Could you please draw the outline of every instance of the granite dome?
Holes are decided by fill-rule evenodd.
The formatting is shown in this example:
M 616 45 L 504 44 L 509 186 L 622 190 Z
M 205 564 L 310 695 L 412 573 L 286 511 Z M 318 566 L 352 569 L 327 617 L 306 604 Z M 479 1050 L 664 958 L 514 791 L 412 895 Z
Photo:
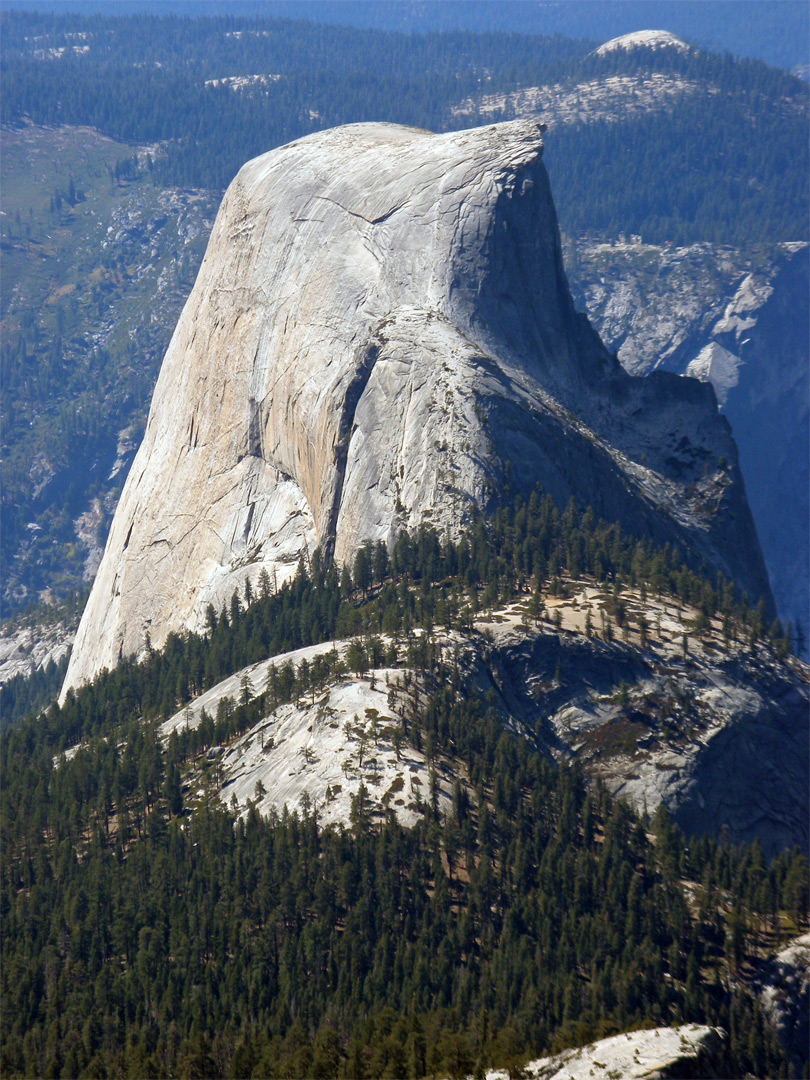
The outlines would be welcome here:
M 142 648 L 147 631 L 158 646 L 170 631 L 203 626 L 208 603 L 219 607 L 264 568 L 278 584 L 293 574 L 300 558 L 320 546 L 342 563 L 367 539 L 392 542 L 399 531 L 426 523 L 456 531 L 509 484 L 527 492 L 539 481 L 560 504 L 572 498 L 645 537 L 676 544 L 693 563 L 706 560 L 756 596 L 770 593 L 736 463 L 736 449 L 709 387 L 662 373 L 640 380 L 626 375 L 572 303 L 562 263 L 556 218 L 537 124 L 520 121 L 441 135 L 385 124 L 354 125 L 312 135 L 246 163 L 225 195 L 196 283 L 170 343 L 156 387 L 144 439 L 128 477 L 75 645 L 65 687 L 76 685 Z

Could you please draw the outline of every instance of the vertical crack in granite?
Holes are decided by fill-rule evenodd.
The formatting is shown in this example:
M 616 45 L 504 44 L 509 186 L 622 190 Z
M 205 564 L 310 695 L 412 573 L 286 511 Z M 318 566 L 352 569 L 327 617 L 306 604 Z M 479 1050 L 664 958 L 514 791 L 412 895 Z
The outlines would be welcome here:
M 262 443 L 262 437 L 260 407 L 260 403 L 253 398 L 249 398 L 249 410 L 250 414 L 247 443 L 246 456 L 260 458 L 264 458 Z
M 329 559 L 333 556 L 346 471 L 349 443 L 353 432 L 357 408 L 367 386 L 382 347 L 382 342 L 378 339 L 362 349 L 354 375 L 346 389 L 337 436 L 334 446 L 334 458 L 335 470 L 334 493 L 326 527 L 325 553 Z

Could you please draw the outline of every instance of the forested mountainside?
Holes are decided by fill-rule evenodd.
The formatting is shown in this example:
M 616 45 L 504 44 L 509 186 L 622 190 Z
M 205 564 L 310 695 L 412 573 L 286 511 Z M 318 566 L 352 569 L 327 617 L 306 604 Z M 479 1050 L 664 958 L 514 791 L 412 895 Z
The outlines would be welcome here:
M 810 18 L 801 0 L 788 0 L 780 4 L 778 21 L 774 19 L 771 0 L 707 0 L 699 5 L 685 5 L 675 0 L 615 0 L 596 9 L 589 0 L 569 0 L 562 5 L 551 0 L 512 0 L 506 9 L 498 0 L 435 0 L 428 5 L 407 0 L 277 0 L 276 15 L 410 33 L 434 30 L 496 30 L 576 37 L 585 34 L 602 42 L 637 30 L 642 26 L 664 27 L 690 42 L 715 51 L 728 51 L 735 55 L 753 57 L 788 70 L 806 67 Z M 235 0 L 241 14 L 256 14 L 259 8 L 248 0 Z M 182 9 L 191 14 L 195 9 L 193 0 Z M 233 8 L 234 0 L 224 5 Z
M 494 31 L 573 38 L 590 37 L 602 42 L 637 30 L 642 26 L 661 26 L 702 48 L 754 58 L 795 73 L 807 71 L 807 44 L 810 19 L 802 0 L 780 0 L 778 19 L 774 19 L 773 0 L 705 0 L 701 5 L 685 5 L 677 0 L 614 0 L 604 7 L 594 8 L 590 0 L 569 0 L 563 6 L 553 0 L 512 0 L 506 9 L 499 0 L 433 0 L 427 5 L 416 0 L 273 0 L 273 17 L 408 34 L 455 31 L 487 32 Z M 225 14 L 247 19 L 268 15 L 265 0 L 162 0 L 161 12 L 187 18 Z M 90 15 L 109 12 L 103 0 L 14 0 L 14 8 L 63 14 L 69 12 Z M 117 10 L 122 14 L 155 13 L 150 0 L 123 0 Z
M 153 185 L 145 168 L 141 174 L 122 164 L 134 150 L 89 128 L 46 129 L 28 126 L 2 133 L 3 222 L 11 221 L 2 238 L 2 339 L 3 537 L 2 552 L 3 610 L 15 611 L 41 599 L 58 608 L 67 604 L 66 619 L 75 614 L 95 573 L 117 499 L 141 436 L 151 393 L 167 345 L 198 268 L 219 201 L 219 194 L 163 188 Z
M 389 121 L 440 130 L 470 126 L 458 103 L 545 86 L 571 90 L 592 81 L 657 73 L 683 86 L 677 109 L 664 102 L 666 118 L 641 116 L 631 135 L 613 123 L 588 132 L 584 158 L 579 123 L 555 136 L 553 172 L 563 229 L 617 228 L 669 240 L 802 239 L 806 236 L 807 149 L 803 138 L 808 89 L 799 79 L 757 61 L 739 60 L 698 50 L 617 50 L 598 56 L 593 42 L 498 33 L 402 35 L 261 19 L 47 16 L 6 10 L 3 14 L 3 59 L 6 87 L 0 115 L 4 123 L 79 124 L 94 126 L 110 137 L 133 143 L 163 143 L 153 165 L 162 184 L 223 189 L 246 159 L 309 132 L 359 120 Z M 587 159 L 600 185 L 575 164 Z M 485 104 L 482 120 L 492 120 L 492 107 Z M 105 94 L 93 92 L 103 81 Z
M 694 625 L 669 665 L 676 684 L 686 675 L 688 650 L 751 651 L 802 684 L 808 669 L 787 656 L 781 630 L 768 632 L 721 581 L 714 584 L 573 508 L 562 516 L 538 493 L 452 545 L 429 530 L 401 539 L 389 558 L 384 545 L 365 548 L 341 575 L 319 557 L 275 594 L 267 575 L 220 612 L 210 610 L 208 634 L 173 637 L 164 650 L 127 663 L 5 733 L 2 744 L 3 916 L 3 1070 L 6 1075 L 394 1076 L 465 1075 L 492 1065 L 516 1070 L 528 1058 L 633 1027 L 691 1021 L 722 1026 L 724 1075 L 793 1075 L 790 1053 L 769 1026 L 757 996 L 757 974 L 770 953 L 808 924 L 808 867 L 799 850 L 783 852 L 767 865 L 760 845 L 735 844 L 728 834 L 685 838 L 663 808 L 646 821 L 586 778 L 587 762 L 556 765 L 544 718 L 571 672 L 562 667 L 535 688 L 535 726 L 508 720 L 495 686 L 471 694 L 463 688 L 463 666 L 441 635 L 518 600 L 526 623 L 548 619 L 548 635 L 608 646 L 614 635 L 642 657 L 662 631 L 631 612 L 630 593 L 654 593 L 694 612 Z M 338 790 L 266 812 L 262 783 L 241 800 L 220 784 L 226 757 L 262 716 L 264 753 L 284 738 L 272 718 L 285 702 L 320 699 L 331 685 L 390 679 L 385 712 L 354 719 L 344 744 L 354 749 L 341 782 L 354 791 L 344 819 L 325 824 Z M 239 696 L 193 718 L 195 698 L 246 662 L 344 634 L 352 639 L 345 655 L 334 649 L 296 665 L 281 663 L 263 689 L 242 678 Z M 663 703 L 660 720 L 644 713 L 614 660 L 616 716 L 609 728 L 625 745 L 645 728 L 674 743 L 700 718 L 689 701 Z M 609 594 L 604 620 L 566 630 L 554 607 L 577 575 Z M 425 784 L 379 789 L 382 757 L 426 762 Z M 317 769 L 318 745 L 312 745 L 289 763 L 295 772 Z M 406 799 L 413 803 L 410 828 L 397 823 Z

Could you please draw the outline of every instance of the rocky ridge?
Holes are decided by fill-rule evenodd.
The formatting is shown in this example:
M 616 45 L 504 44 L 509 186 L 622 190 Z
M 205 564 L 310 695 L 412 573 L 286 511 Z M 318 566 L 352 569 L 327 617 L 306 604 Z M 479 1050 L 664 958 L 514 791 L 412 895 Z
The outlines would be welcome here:
M 280 705 L 237 741 L 210 752 L 210 760 L 216 762 L 215 788 L 220 798 L 244 815 L 251 804 L 264 816 L 301 806 L 303 800 L 317 808 L 323 825 L 350 825 L 352 803 L 364 783 L 373 812 L 382 817 L 389 808 L 403 825 L 413 825 L 420 817 L 431 786 L 431 770 L 424 754 L 396 737 L 398 721 L 393 709 L 392 689 L 402 677 L 402 669 L 375 669 L 365 676 L 335 681 L 316 699 Z M 350 642 L 340 641 L 298 650 L 250 666 L 213 687 L 161 725 L 163 737 L 186 726 L 197 727 L 204 709 L 213 717 L 223 700 L 240 701 L 246 678 L 252 694 L 263 693 L 271 667 L 277 670 L 290 661 L 295 667 L 322 653 L 335 651 L 344 656 Z M 449 771 L 436 773 L 436 801 L 441 812 L 446 813 L 450 805 L 453 778 Z M 192 799 L 202 797 L 211 779 L 203 771 L 190 795 Z
M 292 574 L 299 559 L 319 545 L 342 562 L 366 539 L 391 542 L 400 530 L 427 523 L 456 532 L 479 506 L 507 484 L 528 491 L 539 481 L 560 504 L 573 497 L 640 535 L 675 544 L 693 561 L 707 560 L 752 594 L 770 596 L 727 427 L 716 415 L 713 395 L 695 382 L 659 373 L 642 381 L 629 378 L 573 307 L 563 268 L 559 235 L 536 124 L 517 122 L 444 135 L 379 124 L 355 125 L 307 137 L 246 164 L 225 195 L 199 276 L 164 360 L 144 438 L 116 513 L 106 550 L 78 635 L 65 687 L 76 685 L 142 648 L 147 631 L 158 646 L 171 629 L 202 626 L 208 604 L 218 607 L 263 569 L 280 582 Z
M 807 716 L 810 705 L 810 672 L 801 662 L 779 663 L 763 646 L 752 650 L 741 642 L 723 643 L 722 627 L 715 621 L 702 635 L 693 631 L 697 612 L 629 591 L 625 598 L 628 619 L 637 627 L 645 620 L 644 642 L 639 629 L 607 642 L 585 632 L 588 613 L 592 627 L 600 625 L 606 597 L 597 588 L 581 583 L 567 600 L 548 599 L 546 612 L 555 619 L 559 611 L 561 633 L 549 633 L 549 623 L 530 630 L 520 609 L 508 610 L 481 628 L 491 646 L 479 642 L 468 655 L 481 655 L 487 671 L 486 685 L 496 687 L 506 721 L 517 724 L 559 759 L 579 761 L 588 773 L 631 804 L 637 812 L 652 814 L 662 803 L 687 834 L 725 836 L 735 842 L 759 840 L 769 855 L 796 844 L 807 851 L 809 836 L 804 810 L 810 796 L 804 764 L 810 755 Z
M 715 619 L 696 632 L 697 611 L 670 598 L 642 597 L 638 590 L 623 590 L 624 624 L 621 632 L 607 629 L 615 598 L 590 580 L 569 580 L 564 598 L 545 592 L 540 616 L 525 599 L 480 616 L 469 629 L 434 630 L 434 639 L 445 662 L 459 667 L 465 692 L 486 699 L 504 724 L 558 761 L 578 761 L 586 773 L 641 812 L 652 815 L 662 803 L 687 834 L 720 837 L 735 843 L 759 840 L 768 856 L 795 845 L 810 849 L 805 809 L 810 796 L 805 766 L 809 754 L 810 669 L 795 659 L 779 660 L 764 643 L 752 647 Z M 434 784 L 438 808 L 447 807 L 454 780 L 464 783 L 465 767 L 454 759 L 432 763 L 402 740 L 401 726 L 415 695 L 426 707 L 432 690 L 419 672 L 408 669 L 406 643 L 399 642 L 396 665 L 333 677 L 317 695 L 271 708 L 245 735 L 208 753 L 216 769 L 199 771 L 187 794 L 192 803 L 211 789 L 245 813 L 251 804 L 265 815 L 297 806 L 305 797 L 327 823 L 349 823 L 352 800 L 364 783 L 373 812 L 383 817 L 390 809 L 404 824 L 412 824 Z M 212 719 L 225 704 L 256 700 L 265 693 L 271 673 L 334 652 L 346 658 L 350 640 L 319 644 L 254 663 L 196 697 L 162 725 L 162 735 L 200 724 L 204 709 Z
M 532 1061 L 525 1066 L 524 1075 L 532 1080 L 662 1080 L 668 1077 L 704 1076 L 709 1077 L 725 1077 L 723 1048 L 725 1033 L 722 1029 L 693 1024 L 678 1027 L 650 1029 L 619 1034 L 582 1047 Z M 508 1074 L 502 1070 L 493 1070 L 486 1073 L 487 1080 L 505 1080 Z
M 61 622 L 47 624 L 40 623 L 35 626 L 20 626 L 12 630 L 7 630 L 0 638 L 0 686 L 16 676 L 28 676 L 52 662 L 56 664 L 69 653 L 75 633 L 75 627 Z
M 499 120 L 505 117 L 541 120 L 550 129 L 563 125 L 571 125 L 604 121 L 616 123 L 653 112 L 671 109 L 686 98 L 703 92 L 701 85 L 678 74 L 656 72 L 622 75 L 613 75 L 572 84 L 562 83 L 484 95 L 478 99 L 468 98 L 452 108 L 451 113 L 454 117 L 479 117 L 483 120 Z

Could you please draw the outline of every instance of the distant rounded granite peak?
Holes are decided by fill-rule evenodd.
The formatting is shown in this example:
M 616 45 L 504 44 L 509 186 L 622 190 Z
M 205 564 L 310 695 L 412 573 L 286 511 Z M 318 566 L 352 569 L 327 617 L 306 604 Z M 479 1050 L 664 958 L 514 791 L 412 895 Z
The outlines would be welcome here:
M 641 30 L 619 36 L 608 41 L 595 50 L 594 55 L 606 55 L 613 52 L 622 51 L 629 52 L 633 50 L 645 48 L 655 51 L 666 48 L 673 48 L 680 52 L 687 52 L 689 48 L 688 44 L 668 31 L 662 30 Z

